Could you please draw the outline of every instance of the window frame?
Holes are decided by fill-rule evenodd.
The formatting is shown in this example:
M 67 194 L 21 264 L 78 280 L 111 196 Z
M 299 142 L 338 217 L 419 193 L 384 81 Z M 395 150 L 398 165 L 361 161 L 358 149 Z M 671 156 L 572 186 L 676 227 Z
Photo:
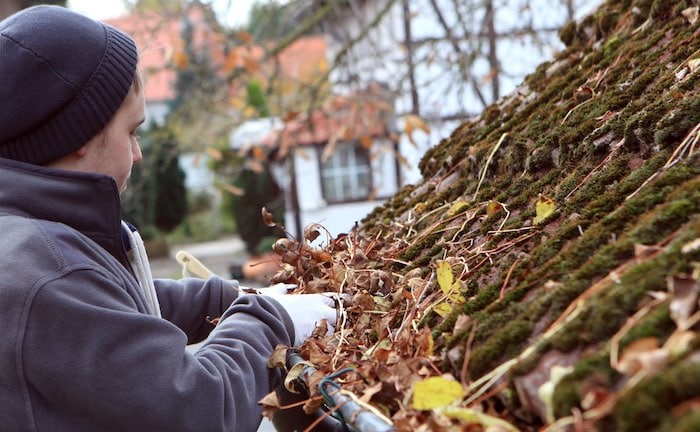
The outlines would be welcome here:
M 321 188 L 321 193 L 323 198 L 327 204 L 339 204 L 368 201 L 372 193 L 374 180 L 372 174 L 372 163 L 369 150 L 361 145 L 358 140 L 350 141 L 339 141 L 333 153 L 328 160 L 324 163 L 322 159 L 323 146 L 318 147 L 319 180 Z M 331 171 L 341 172 L 331 177 L 338 179 L 346 175 L 345 171 L 351 171 L 349 174 L 351 181 L 356 181 L 363 172 L 367 177 L 365 193 L 361 196 L 353 196 L 349 197 L 341 191 L 342 196 L 341 199 L 330 198 L 329 185 L 326 180 L 330 176 L 326 175 L 329 169 L 326 165 L 331 158 L 338 157 L 340 151 L 346 151 L 351 148 L 353 151 L 349 153 L 357 163 L 359 155 L 367 165 L 360 165 L 356 163 L 351 166 L 335 166 Z M 338 187 L 337 179 L 336 181 L 336 187 Z

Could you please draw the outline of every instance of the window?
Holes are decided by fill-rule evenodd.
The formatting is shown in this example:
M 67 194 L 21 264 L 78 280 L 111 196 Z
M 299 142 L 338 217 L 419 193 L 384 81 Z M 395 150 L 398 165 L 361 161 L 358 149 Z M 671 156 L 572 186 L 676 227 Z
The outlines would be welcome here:
M 368 198 L 371 188 L 371 175 L 368 151 L 355 143 L 346 143 L 338 146 L 329 159 L 321 164 L 321 176 L 323 196 L 326 202 L 333 203 L 362 200 Z

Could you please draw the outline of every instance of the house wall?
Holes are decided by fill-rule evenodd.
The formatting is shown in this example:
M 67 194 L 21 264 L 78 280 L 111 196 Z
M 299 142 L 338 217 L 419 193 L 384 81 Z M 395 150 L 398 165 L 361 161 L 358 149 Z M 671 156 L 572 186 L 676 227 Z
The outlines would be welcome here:
M 424 61 L 431 58 L 449 58 L 448 53 L 454 53 L 452 42 L 444 39 L 444 31 L 432 7 L 434 1 L 442 11 L 448 25 L 454 27 L 457 13 L 447 13 L 455 8 L 466 8 L 472 3 L 449 0 L 410 0 L 412 36 L 414 40 L 437 40 L 433 43 L 414 46 L 415 74 L 420 102 L 420 117 L 427 121 L 431 129 L 429 134 L 418 131 L 413 133 L 413 143 L 404 133 L 402 116 L 414 112 L 408 78 L 408 64 L 405 57 L 404 14 L 401 2 L 394 2 L 379 24 L 375 26 L 361 40 L 354 40 L 386 5 L 388 0 L 359 1 L 335 16 L 334 21 L 325 23 L 328 46 L 327 58 L 334 59 L 338 52 L 347 50 L 344 67 L 334 67 L 330 76 L 335 91 L 340 93 L 366 87 L 370 83 L 384 83 L 395 96 L 394 109 L 397 119 L 395 130 L 400 133 L 400 152 L 407 163 L 402 169 L 402 184 L 413 184 L 421 179 L 417 166 L 423 154 L 442 139 L 448 137 L 459 123 L 441 119 L 477 114 L 484 108 L 468 82 L 463 84 L 462 70 L 458 62 Z M 562 47 L 556 32 L 552 31 L 540 41 L 529 38 L 514 40 L 506 38 L 499 39 L 497 49 L 501 59 L 500 94 L 507 95 L 521 82 L 522 78 L 544 60 L 550 57 L 553 50 Z M 521 0 L 505 0 L 496 4 L 496 25 L 499 32 L 520 28 L 526 22 L 540 28 L 555 28 L 564 23 L 565 11 L 563 2 L 547 0 L 531 0 L 529 8 L 524 8 Z M 480 6 L 469 13 L 462 11 L 470 31 L 480 31 L 485 10 Z M 476 77 L 488 77 L 491 67 L 483 56 L 469 63 L 469 70 Z M 601 0 L 582 0 L 573 2 L 577 18 L 590 10 Z M 478 82 L 481 91 L 489 103 L 491 92 L 490 84 L 485 79 Z M 465 53 L 474 49 L 470 40 L 460 41 L 461 48 Z M 352 46 L 346 46 L 352 40 Z
M 320 158 L 322 147 L 311 146 L 295 149 L 292 156 L 295 166 L 300 224 L 299 231 L 295 222 L 296 218 L 291 205 L 290 185 L 287 177 L 286 183 L 281 185 L 285 190 L 285 198 L 287 202 L 285 216 L 285 226 L 287 231 L 295 235 L 299 232 L 303 232 L 304 227 L 313 223 L 318 223 L 325 227 L 333 236 L 349 231 L 352 227 L 386 199 L 398 192 L 396 164 L 394 159 L 393 144 L 388 140 L 382 140 L 376 139 L 370 152 L 375 155 L 371 161 L 372 183 L 375 189 L 376 199 L 368 201 L 330 204 L 323 199 L 320 170 Z M 278 173 L 277 178 L 282 178 Z

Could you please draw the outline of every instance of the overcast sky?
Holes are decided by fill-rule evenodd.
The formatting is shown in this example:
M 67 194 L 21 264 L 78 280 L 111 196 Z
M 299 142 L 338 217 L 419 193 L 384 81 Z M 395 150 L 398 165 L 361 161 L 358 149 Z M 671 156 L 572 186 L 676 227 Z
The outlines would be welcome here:
M 101 20 L 116 17 L 124 13 L 125 9 L 124 0 L 102 0 L 98 1 L 92 0 L 68 0 L 68 7 L 95 19 Z M 247 20 L 250 7 L 257 0 L 211 0 L 217 13 L 225 17 L 225 21 L 228 25 L 233 26 L 242 24 Z

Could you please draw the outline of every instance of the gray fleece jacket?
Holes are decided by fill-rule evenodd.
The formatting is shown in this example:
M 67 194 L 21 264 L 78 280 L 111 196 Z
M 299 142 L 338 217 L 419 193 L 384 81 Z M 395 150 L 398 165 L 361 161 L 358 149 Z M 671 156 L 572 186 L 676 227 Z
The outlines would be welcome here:
M 276 344 L 293 344 L 293 324 L 284 310 L 276 303 L 260 296 L 238 295 L 237 290 L 221 278 L 154 281 L 163 319 L 148 314 L 145 297 L 129 265 L 120 230 L 120 199 L 114 180 L 106 176 L 49 169 L 0 158 L 0 352 L 0 431 L 255 431 L 261 419 L 257 401 L 279 383 L 280 375 L 265 365 Z M 187 352 L 185 345 L 207 338 L 196 353 Z M 220 323 L 214 328 L 206 319 L 221 316 Z

